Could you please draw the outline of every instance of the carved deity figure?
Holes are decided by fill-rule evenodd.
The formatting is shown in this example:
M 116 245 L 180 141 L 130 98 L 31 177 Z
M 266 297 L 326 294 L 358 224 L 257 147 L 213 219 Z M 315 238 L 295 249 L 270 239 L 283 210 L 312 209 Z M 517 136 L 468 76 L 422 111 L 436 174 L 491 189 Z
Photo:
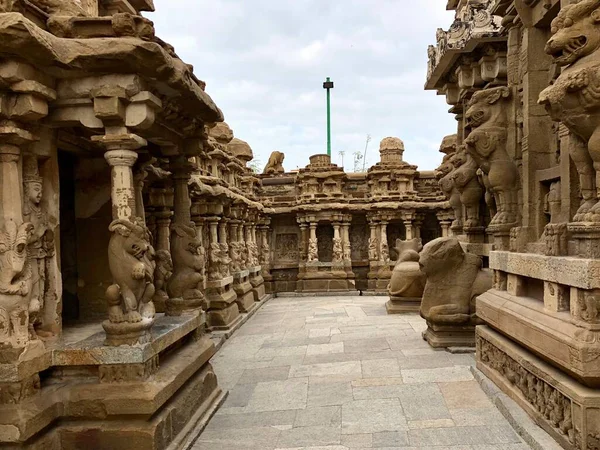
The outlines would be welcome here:
M 35 157 L 25 158 L 24 177 L 24 190 L 25 198 L 23 212 L 24 221 L 33 224 L 33 229 L 28 242 L 28 254 L 32 275 L 32 285 L 29 309 L 31 330 L 42 325 L 42 314 L 47 298 L 57 293 L 49 287 L 49 278 L 54 276 L 50 260 L 54 255 L 54 234 L 49 226 L 47 214 L 42 209 L 41 202 L 43 193 L 42 178 L 37 175 L 37 161 Z
M 492 287 L 492 277 L 490 272 L 481 270 L 482 263 L 479 256 L 464 252 L 458 240 L 452 237 L 434 239 L 425 245 L 420 255 L 419 263 L 427 278 L 421 305 L 421 316 L 429 322 L 440 325 L 451 324 L 458 325 L 476 323 L 475 304 L 475 298 Z
M 208 277 L 210 281 L 214 281 L 222 279 L 224 277 L 221 271 L 221 250 L 218 242 L 212 242 L 209 247 L 209 266 Z
M 318 243 L 317 239 L 309 239 L 308 248 L 308 262 L 311 262 L 318 261 Z
M 166 250 L 157 250 L 155 257 L 155 262 L 156 266 L 154 272 L 154 277 L 155 293 L 153 299 L 155 306 L 161 305 L 163 308 L 169 297 L 167 293 L 167 285 L 173 273 L 173 264 L 170 252 Z
M 263 174 L 281 174 L 285 172 L 283 165 L 282 166 L 285 157 L 284 153 L 277 151 L 272 152 L 266 165 L 263 171 Z
M 477 174 L 478 167 L 476 161 L 467 152 L 465 147 L 461 146 L 458 150 L 450 159 L 451 164 L 455 167 L 450 176 L 454 182 L 454 186 L 458 191 L 460 195 L 460 203 L 465 206 L 466 218 L 464 225 L 466 227 L 477 227 L 480 225 L 479 210 L 480 201 L 483 193 L 482 187 L 478 179 Z
M 238 242 L 231 242 L 229 245 L 229 255 L 231 262 L 230 267 L 230 271 L 233 273 L 241 271 L 240 265 L 240 261 L 241 257 L 240 247 Z
M 196 232 L 193 222 L 188 225 L 174 223 L 171 228 L 172 229 L 171 240 L 171 251 L 173 262 L 173 273 L 167 285 L 167 290 L 170 299 L 174 301 L 173 304 L 178 303 L 182 303 L 184 308 L 187 307 L 194 309 L 202 305 L 204 301 L 204 295 L 202 291 L 203 283 L 202 269 L 205 267 L 205 260 L 200 251 L 202 244 L 198 238 Z M 179 310 L 176 305 L 175 308 L 168 308 L 169 314 L 177 314 Z
M 380 256 L 380 260 L 382 263 L 386 263 L 386 264 L 390 262 L 389 247 L 387 239 L 384 235 L 381 240 Z
M 0 233 L 0 348 L 10 347 L 20 348 L 25 346 L 29 338 L 29 296 L 31 288 L 31 274 L 27 254 L 27 244 L 33 231 L 33 224 L 25 223 L 19 226 L 13 221 L 6 221 L 4 228 Z
M 579 175 L 581 204 L 574 217 L 574 222 L 600 222 L 600 0 L 584 0 L 577 3 L 564 6 L 552 23 L 551 28 L 553 35 L 547 43 L 545 51 L 553 57 L 556 64 L 564 67 L 555 83 L 542 91 L 538 101 L 544 105 L 552 118 L 565 124 L 571 133 L 569 151 Z
M 220 271 L 223 277 L 227 277 L 231 275 L 230 266 L 231 260 L 229 256 L 229 247 L 227 243 L 219 243 L 220 251 L 220 256 L 219 254 L 221 269 L 220 267 Z
M 416 238 L 411 240 L 405 241 L 398 239 L 396 242 L 396 249 L 399 255 L 391 276 L 390 282 L 388 286 L 388 292 L 391 297 L 410 298 L 418 298 L 422 297 L 426 280 L 426 276 L 421 270 L 419 264 L 419 252 L 422 248 L 421 239 Z
M 369 238 L 368 245 L 368 251 L 369 261 L 377 261 L 379 260 L 378 243 L 378 239 L 376 238 Z
M 452 224 L 453 229 L 461 229 L 463 226 L 463 210 L 460 198 L 460 193 L 457 188 L 452 173 L 454 171 L 454 167 L 451 161 L 451 157 L 446 159 L 435 171 L 435 175 L 438 180 L 438 185 L 448 200 L 450 205 L 454 212 L 455 219 Z
M 333 245 L 332 256 L 333 254 L 332 261 L 335 262 L 341 262 L 343 259 L 343 247 L 341 238 L 333 238 Z
M 136 323 L 146 319 L 153 319 L 155 311 L 152 301 L 155 291 L 153 280 L 154 275 L 153 250 L 149 242 L 149 234 L 142 220 L 137 217 L 133 222 L 121 219 L 113 221 L 108 229 L 112 233 L 108 251 L 109 266 L 114 282 L 106 291 L 106 295 L 109 308 L 109 322 L 114 323 Z
M 517 195 L 519 178 L 517 168 L 506 150 L 507 138 L 507 117 L 508 101 L 510 94 L 508 87 L 496 87 L 476 92 L 471 99 L 465 116 L 471 131 L 465 141 L 469 152 L 483 172 L 484 184 L 488 186 L 495 199 L 497 210 L 489 225 L 509 225 L 517 223 Z

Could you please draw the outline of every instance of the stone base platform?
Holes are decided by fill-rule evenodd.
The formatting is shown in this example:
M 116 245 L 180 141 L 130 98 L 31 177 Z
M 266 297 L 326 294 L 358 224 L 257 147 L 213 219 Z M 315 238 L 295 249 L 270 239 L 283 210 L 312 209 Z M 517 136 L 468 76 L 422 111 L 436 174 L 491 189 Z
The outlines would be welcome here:
M 332 292 L 332 293 L 341 292 L 355 291 L 356 289 L 354 280 L 342 279 L 304 279 L 297 282 L 297 292 L 311 293 Z
M 249 269 L 250 274 L 249 277 L 250 284 L 252 285 L 252 290 L 255 302 L 260 302 L 266 295 L 265 280 L 261 274 L 262 270 L 262 266 L 257 266 Z
M 475 347 L 475 325 L 469 325 L 458 326 L 454 325 L 437 325 L 427 321 L 427 330 L 423 332 L 423 339 L 427 341 L 431 347 L 436 348 L 461 347 Z
M 383 293 L 388 294 L 388 289 L 390 278 L 386 278 L 382 279 L 380 278 L 378 279 L 369 279 L 367 284 L 369 292 L 379 293 Z
M 236 301 L 238 305 L 239 311 L 243 313 L 248 312 L 255 307 L 254 296 L 249 279 L 249 270 L 242 270 L 244 271 L 237 272 L 233 274 L 233 283 L 232 287 L 237 296 Z
M 16 404 L 0 405 L 0 441 L 15 448 L 42 449 L 141 449 L 160 450 L 168 448 L 173 441 L 183 441 L 191 428 L 214 413 L 225 396 L 217 383 L 216 375 L 208 362 L 215 352 L 215 346 L 208 336 L 202 334 L 206 318 L 202 316 L 157 317 L 150 343 L 136 346 L 107 347 L 103 345 L 104 333 L 100 332 L 89 335 L 90 330 L 95 331 L 97 324 L 65 331 L 65 336 L 50 349 L 51 365 L 43 374 L 43 381 L 38 392 Z
M 206 298 L 209 303 L 209 308 L 207 312 L 208 323 L 207 325 L 209 330 L 226 330 L 232 328 L 241 320 L 240 315 L 240 310 L 237 301 L 238 296 L 233 287 L 233 278 L 232 276 L 219 280 L 207 282 L 206 294 Z
M 385 304 L 388 315 L 389 314 L 418 313 L 420 310 L 421 302 L 422 298 L 400 297 L 390 297 L 390 300 Z
M 495 383 L 500 389 L 514 400 L 547 432 L 564 448 L 570 450 L 600 450 L 600 390 L 587 387 L 499 333 L 488 326 L 477 326 L 477 368 Z

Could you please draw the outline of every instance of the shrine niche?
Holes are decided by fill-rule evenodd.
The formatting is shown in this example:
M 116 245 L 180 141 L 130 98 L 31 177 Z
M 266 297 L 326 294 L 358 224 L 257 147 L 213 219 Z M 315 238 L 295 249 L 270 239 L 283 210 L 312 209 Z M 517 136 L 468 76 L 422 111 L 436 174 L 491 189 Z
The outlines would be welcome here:
M 277 234 L 275 238 L 275 254 L 277 260 L 288 261 L 296 261 L 299 259 L 298 244 L 298 234 Z

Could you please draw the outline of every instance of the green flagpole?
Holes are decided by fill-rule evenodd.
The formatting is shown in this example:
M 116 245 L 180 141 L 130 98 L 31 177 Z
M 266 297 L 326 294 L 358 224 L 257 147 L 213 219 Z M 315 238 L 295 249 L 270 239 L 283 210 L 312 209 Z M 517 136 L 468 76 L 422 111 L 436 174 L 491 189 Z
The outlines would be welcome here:
M 327 90 L 327 154 L 331 157 L 331 115 L 330 94 L 330 90 L 334 88 L 334 83 L 330 79 L 330 77 L 326 77 L 326 82 L 323 83 L 323 88 Z

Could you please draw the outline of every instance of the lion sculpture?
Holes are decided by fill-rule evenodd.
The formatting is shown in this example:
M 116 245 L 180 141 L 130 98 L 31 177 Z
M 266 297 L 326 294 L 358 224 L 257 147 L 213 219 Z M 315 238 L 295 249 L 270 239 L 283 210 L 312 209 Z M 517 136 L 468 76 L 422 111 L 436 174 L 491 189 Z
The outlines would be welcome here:
M 276 174 L 281 174 L 285 172 L 283 165 L 282 166 L 285 157 L 284 153 L 277 151 L 272 152 L 266 165 L 264 169 L 263 174 L 267 174 L 271 175 Z
M 552 23 L 551 28 L 553 35 L 547 43 L 545 51 L 554 58 L 556 64 L 564 67 L 556 81 L 540 93 L 539 102 L 544 105 L 552 118 L 556 121 L 561 121 L 570 131 L 571 144 L 569 148 L 570 154 L 579 175 L 581 204 L 574 217 L 574 222 L 600 222 L 600 28 L 600 0 L 585 0 L 563 7 Z

